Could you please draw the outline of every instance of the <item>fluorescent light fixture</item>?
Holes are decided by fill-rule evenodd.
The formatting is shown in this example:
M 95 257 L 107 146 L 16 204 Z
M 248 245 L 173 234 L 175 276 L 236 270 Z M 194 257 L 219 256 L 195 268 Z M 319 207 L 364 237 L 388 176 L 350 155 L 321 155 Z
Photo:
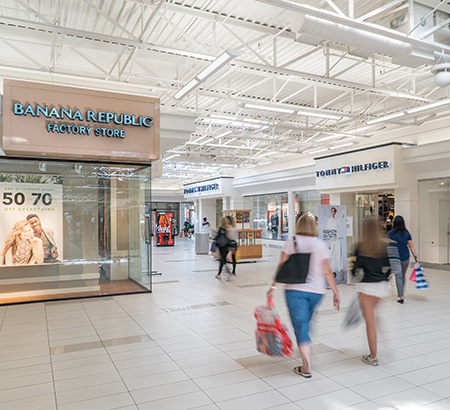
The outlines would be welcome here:
M 386 116 L 377 118 L 372 120 L 366 121 L 367 126 L 368 125 L 371 125 L 382 122 L 401 117 L 406 115 L 406 112 L 402 111 L 400 112 L 394 113 Z
M 239 56 L 243 52 L 235 50 L 228 49 L 213 61 L 193 79 L 189 82 L 176 93 L 175 92 L 174 98 L 178 100 L 182 98 L 187 95 L 199 86 L 205 81 L 230 62 L 230 61 Z
M 353 141 L 348 143 L 342 144 L 331 147 L 329 147 L 330 150 L 335 149 L 343 148 L 349 146 L 354 145 Z
M 207 144 L 213 141 L 214 139 L 212 138 L 210 138 L 206 140 L 201 142 L 199 145 L 202 146 Z
M 283 108 L 275 106 L 269 106 L 254 104 L 249 103 L 245 103 L 242 107 L 247 108 L 259 110 L 263 110 L 275 112 L 292 114 L 296 112 L 295 111 L 294 109 Z
M 335 114 L 324 113 L 320 111 L 313 111 L 297 110 L 295 114 L 313 117 L 328 119 L 338 120 L 342 119 L 342 116 L 334 115 Z
M 178 157 L 182 154 L 174 154 L 170 155 L 168 157 L 164 158 L 164 160 L 168 160 L 172 159 L 176 157 Z
M 268 161 L 264 162 L 257 164 L 258 166 L 262 166 L 270 164 L 272 164 L 272 161 Z
M 226 131 L 218 135 L 213 137 L 213 139 L 219 139 L 228 135 L 232 134 L 234 132 L 231 130 L 227 130 L 229 131 Z
M 337 115 L 325 112 L 318 110 L 313 110 L 309 111 L 308 109 L 301 109 L 299 110 L 295 107 L 290 108 L 290 107 L 279 106 L 275 105 L 271 106 L 267 105 L 263 105 L 248 103 L 244 103 L 242 107 L 252 109 L 269 111 L 282 113 L 302 115 L 312 117 L 322 118 L 329 119 L 338 120 L 342 119 L 342 116 Z
M 228 49 L 218 57 L 208 66 L 201 72 L 196 76 L 200 81 L 204 81 L 223 67 L 227 64 L 232 60 L 240 55 L 241 51 Z
M 408 114 L 412 114 L 424 111 L 442 106 L 449 104 L 450 104 L 450 99 L 446 99 L 440 101 L 422 106 L 416 107 L 406 110 L 407 115 Z
M 176 93 L 174 96 L 175 99 L 180 99 L 189 93 L 200 85 L 200 82 L 195 78 L 194 78 Z
M 313 141 L 316 142 L 322 142 L 338 138 L 343 138 L 343 136 L 338 134 L 334 134 L 336 135 L 330 135 Z
M 312 151 L 307 151 L 306 154 L 313 154 L 322 152 L 327 151 L 328 151 L 328 148 L 320 148 L 322 149 L 310 150 Z

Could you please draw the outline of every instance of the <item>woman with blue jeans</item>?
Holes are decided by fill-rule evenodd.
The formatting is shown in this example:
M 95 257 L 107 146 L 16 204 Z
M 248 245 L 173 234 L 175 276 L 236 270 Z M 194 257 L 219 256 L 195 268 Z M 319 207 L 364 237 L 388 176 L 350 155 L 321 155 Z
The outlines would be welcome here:
M 398 249 L 401 265 L 401 271 L 395 275 L 396 286 L 399 299 L 396 301 L 402 305 L 404 302 L 404 290 L 406 282 L 406 273 L 409 266 L 410 253 L 409 250 L 410 249 L 416 262 L 420 262 L 418 260 L 417 253 L 414 246 L 411 235 L 405 226 L 405 222 L 403 216 L 398 215 L 394 218 L 393 225 L 393 229 L 388 232 L 387 237 L 394 241 Z
M 340 299 L 335 280 L 329 264 L 329 253 L 325 244 L 317 238 L 317 224 L 313 214 L 307 213 L 300 217 L 296 225 L 296 237 L 288 240 L 283 247 L 277 273 L 292 253 L 310 253 L 310 261 L 306 283 L 298 284 L 284 284 L 286 300 L 291 320 L 295 333 L 303 365 L 294 367 L 295 373 L 307 378 L 312 378 L 310 362 L 310 349 L 311 339 L 309 334 L 311 317 L 326 291 L 327 282 L 332 289 L 334 296 L 334 305 L 339 311 Z M 277 283 L 275 280 L 267 294 L 271 297 L 276 287 Z

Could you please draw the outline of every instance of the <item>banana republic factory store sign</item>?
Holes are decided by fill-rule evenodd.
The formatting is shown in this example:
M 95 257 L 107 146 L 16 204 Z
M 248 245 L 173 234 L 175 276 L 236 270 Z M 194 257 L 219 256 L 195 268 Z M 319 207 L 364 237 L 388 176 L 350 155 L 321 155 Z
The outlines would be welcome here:
M 150 162 L 159 158 L 160 120 L 159 100 L 152 98 L 27 82 L 4 80 L 3 112 L 3 149 L 6 155 L 76 159 L 111 160 L 123 162 Z

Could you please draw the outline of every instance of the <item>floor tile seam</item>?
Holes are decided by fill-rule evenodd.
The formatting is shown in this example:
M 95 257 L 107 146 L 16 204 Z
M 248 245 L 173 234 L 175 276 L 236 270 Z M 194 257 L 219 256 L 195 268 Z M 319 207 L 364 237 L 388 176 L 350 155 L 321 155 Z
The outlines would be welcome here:
M 142 404 L 154 402 L 160 400 L 168 399 L 174 397 L 180 397 L 186 395 L 184 394 L 196 393 L 197 391 L 195 392 L 175 394 L 171 394 L 171 395 L 167 397 L 149 400 L 143 401 L 138 403 L 137 405 L 142 405 Z M 168 386 L 168 385 L 180 383 L 187 381 L 188 380 L 181 380 L 181 381 L 169 383 L 165 383 L 160 385 L 150 387 L 151 388 L 156 387 Z M 130 391 L 130 395 L 141 390 L 144 391 L 148 389 L 149 389 L 149 387 L 144 388 L 136 389 Z M 191 379 L 188 379 L 198 388 L 198 392 L 206 393 Z
M 89 386 L 92 387 L 106 385 L 111 383 L 121 381 L 123 384 L 123 380 L 119 378 L 118 380 L 101 382 L 102 383 L 96 383 Z M 55 389 L 55 393 L 62 393 L 71 391 L 80 390 L 80 388 L 78 387 L 74 387 L 72 388 L 61 390 Z M 78 376 L 74 378 L 61 380 L 56 382 L 57 383 L 63 382 L 67 380 L 72 380 L 82 378 L 86 376 Z M 94 376 L 104 374 L 105 372 L 101 373 L 98 373 L 94 374 Z
M 81 403 L 86 402 L 86 403 L 94 400 L 101 399 L 105 397 L 112 397 L 117 396 L 128 393 L 128 394 L 133 402 L 134 403 L 136 403 L 135 402 L 129 391 L 127 389 L 127 392 L 116 393 L 108 396 L 101 396 L 93 398 L 78 401 L 69 403 L 66 403 L 60 406 L 65 406 L 70 405 L 74 403 Z M 122 408 L 126 408 L 130 406 L 131 405 L 120 405 L 120 407 L 108 407 L 109 410 L 119 410 Z M 137 407 L 135 408 L 139 408 L 137 404 L 133 404 Z M 56 409 L 60 408 L 57 404 Z
M 11 404 L 15 402 L 17 402 L 23 400 L 32 399 L 36 399 L 40 397 L 43 397 L 51 395 L 51 393 L 45 393 L 47 394 L 42 394 L 34 396 L 26 397 L 18 399 L 16 399 L 4 402 L 0 402 L 0 404 L 6 404 L 10 403 Z M 47 406 L 43 408 L 47 408 L 49 406 Z M 55 407 L 56 409 L 58 408 L 56 407 Z
M 122 375 L 117 367 L 114 362 L 106 346 L 104 346 L 105 348 L 106 353 L 108 356 L 112 365 L 116 371 L 122 382 L 127 390 L 128 394 L 130 397 L 135 406 L 138 407 L 137 403 L 136 402 L 132 396 L 128 388 L 128 386 L 122 376 Z M 122 310 L 122 308 L 118 302 L 113 298 L 111 299 L 114 301 Z M 85 310 L 86 316 L 87 314 L 90 321 L 89 315 L 85 309 L 85 305 L 83 304 L 82 304 L 83 309 Z M 146 332 L 145 334 L 150 337 Z M 55 391 L 55 395 L 56 397 L 56 393 Z
M 47 311 L 45 304 L 44 304 L 43 308 L 45 316 L 46 325 L 48 342 L 48 354 L 50 361 L 51 376 L 53 388 L 53 395 L 54 399 L 55 407 L 58 408 L 57 402 L 56 389 L 55 381 L 53 364 L 51 358 L 51 354 L 50 339 L 48 322 Z
M 47 395 L 52 393 L 50 393 L 42 394 L 38 393 L 36 394 L 18 399 L 17 398 L 15 399 L 3 401 L 0 401 L 0 405 L 2 405 L 6 403 L 13 402 L 19 400 L 37 397 Z M 28 386 L 21 386 L 19 387 L 12 387 L 14 388 L 0 390 L 0 392 L 17 389 L 24 389 L 30 387 Z M 43 382 L 33 385 L 34 386 L 38 386 L 51 383 L 53 382 Z
M 410 390 L 414 389 L 418 386 L 413 385 L 412 386 L 398 390 L 388 394 L 385 393 L 377 397 L 369 398 L 366 399 L 372 401 L 385 397 L 386 395 L 396 394 Z M 347 387 L 348 390 L 353 391 L 351 392 L 361 395 L 359 396 L 367 397 L 360 393 L 359 393 L 352 388 L 355 388 L 357 386 L 353 386 L 351 387 Z M 367 382 L 370 383 L 375 383 L 380 380 L 374 380 L 376 381 Z M 399 378 L 400 381 L 405 382 L 404 380 L 400 379 Z M 410 384 L 412 383 L 406 382 Z
M 430 363 L 426 363 L 426 365 L 418 367 L 419 368 L 414 368 L 414 370 L 406 370 L 399 373 L 394 374 L 389 372 L 389 370 L 384 370 L 387 372 L 391 375 L 397 377 L 406 374 L 408 374 L 414 371 L 418 371 L 433 367 L 437 366 L 437 364 Z M 392 362 L 395 363 L 401 361 L 400 359 L 399 361 Z M 409 360 L 407 359 L 402 359 L 405 360 Z
M 112 382 L 109 382 L 98 385 L 98 384 L 76 389 L 70 390 L 61 391 L 55 394 L 62 394 L 79 390 L 81 394 L 81 390 L 87 389 L 93 387 L 97 388 L 98 386 L 105 385 L 110 385 L 113 383 L 121 383 L 124 389 L 124 391 L 120 392 L 115 392 L 112 396 L 125 393 L 126 392 L 130 393 L 127 387 L 123 381 L 116 381 Z M 99 399 L 104 397 L 111 396 L 111 392 L 105 392 L 104 394 L 86 399 L 81 398 L 73 401 L 62 403 L 61 406 L 66 405 L 70 405 L 84 401 Z

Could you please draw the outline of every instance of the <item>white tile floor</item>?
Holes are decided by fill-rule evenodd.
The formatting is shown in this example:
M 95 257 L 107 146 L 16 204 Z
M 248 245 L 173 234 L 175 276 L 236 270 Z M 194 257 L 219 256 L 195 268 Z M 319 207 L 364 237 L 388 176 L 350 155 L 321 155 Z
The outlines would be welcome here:
M 0 409 L 9 410 L 59 409 L 66 410 L 140 409 L 167 410 L 200 409 L 244 410 L 263 409 L 344 410 L 415 409 L 450 410 L 450 322 L 448 318 L 450 303 L 450 272 L 427 269 L 431 289 L 418 291 L 408 284 L 406 304 L 396 304 L 395 288 L 391 286 L 392 296 L 379 308 L 379 368 L 370 367 L 358 360 L 367 350 L 364 327 L 345 332 L 340 328 L 344 313 L 334 312 L 330 295 L 323 300 L 313 324 L 313 378 L 308 380 L 293 373 L 292 368 L 299 363 L 297 351 L 294 358 L 271 358 L 258 354 L 254 345 L 254 307 L 264 303 L 266 290 L 277 261 L 279 250 L 265 247 L 263 262 L 238 265 L 236 282 L 215 280 L 217 265 L 209 256 L 194 254 L 194 240 L 179 240 L 176 248 L 163 248 L 154 250 L 154 268 L 164 274 L 155 278 L 154 293 L 96 299 L 0 307 Z M 277 290 L 276 305 L 285 322 L 289 324 L 282 291 Z M 340 285 L 344 311 L 354 291 L 352 286 Z

